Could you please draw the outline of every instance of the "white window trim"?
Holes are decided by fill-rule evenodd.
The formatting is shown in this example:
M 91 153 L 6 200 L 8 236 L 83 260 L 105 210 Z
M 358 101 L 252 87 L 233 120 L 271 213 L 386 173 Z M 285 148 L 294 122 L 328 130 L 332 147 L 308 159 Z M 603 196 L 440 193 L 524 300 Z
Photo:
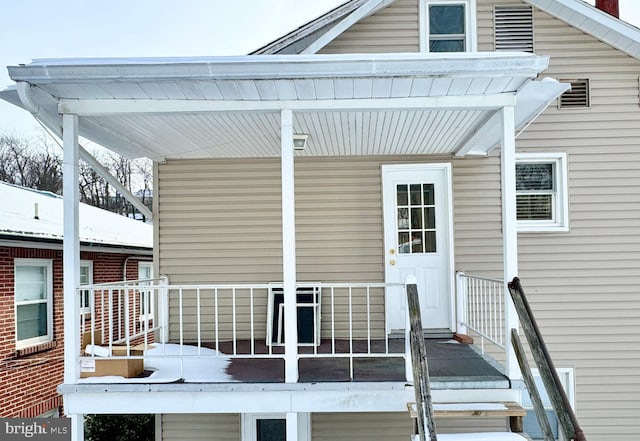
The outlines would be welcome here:
M 257 441 L 256 425 L 256 421 L 260 419 L 286 419 L 286 413 L 243 413 L 241 416 L 241 441 Z M 310 413 L 298 413 L 298 441 L 311 441 L 311 422 Z
M 138 321 L 143 322 L 149 320 L 149 321 L 154 319 L 155 305 L 155 298 L 153 289 L 149 289 L 148 297 L 150 302 L 150 308 L 148 314 L 141 314 Z M 154 277 L 153 262 L 143 261 L 138 261 L 138 278 L 140 281 L 140 268 L 145 267 L 150 268 L 151 279 L 155 278 Z M 140 292 L 139 290 L 141 296 L 145 295 L 142 286 L 147 286 L 140 283 Z
M 465 23 L 466 29 L 465 41 L 466 52 L 477 52 L 477 37 L 476 0 L 420 0 L 419 7 L 419 36 L 420 52 L 429 52 L 429 31 L 428 6 L 432 4 L 464 4 L 466 13 Z
M 575 375 L 574 368 L 555 368 L 568 399 L 574 413 L 577 413 L 575 401 Z M 538 368 L 532 368 L 531 373 L 534 378 L 541 378 Z M 558 441 L 569 441 L 564 438 L 562 430 L 558 430 L 559 436 Z M 545 405 L 545 410 L 553 410 L 552 405 Z M 534 411 L 535 409 L 528 406 L 524 409 L 528 411 L 530 410 Z M 521 394 L 527 394 L 527 390 L 523 390 Z
M 80 267 L 88 267 L 88 280 L 86 285 L 93 285 L 93 261 L 87 260 L 80 260 Z M 89 305 L 85 305 L 81 307 L 80 311 L 82 316 L 85 317 L 89 316 L 91 312 L 91 298 L 89 298 Z M 81 305 L 83 302 L 84 294 L 80 290 L 81 296 Z M 80 288 L 83 286 L 81 283 Z
M 52 260 L 48 259 L 34 259 L 16 258 L 14 261 L 14 311 L 15 335 L 16 349 L 22 349 L 53 341 L 53 267 Z M 47 288 L 47 334 L 42 336 L 32 338 L 23 340 L 18 340 L 18 315 L 17 311 L 18 307 L 16 294 L 15 290 L 16 286 L 15 280 L 16 268 L 19 266 L 34 266 L 47 268 Z
M 555 169 L 556 173 L 554 177 L 556 186 L 556 197 L 553 212 L 554 219 L 550 220 L 517 220 L 517 232 L 569 232 L 569 226 L 568 180 L 567 165 L 567 157 L 565 152 L 557 152 L 555 153 L 516 153 L 516 163 L 521 162 L 538 162 L 545 163 L 554 162 L 556 165 Z

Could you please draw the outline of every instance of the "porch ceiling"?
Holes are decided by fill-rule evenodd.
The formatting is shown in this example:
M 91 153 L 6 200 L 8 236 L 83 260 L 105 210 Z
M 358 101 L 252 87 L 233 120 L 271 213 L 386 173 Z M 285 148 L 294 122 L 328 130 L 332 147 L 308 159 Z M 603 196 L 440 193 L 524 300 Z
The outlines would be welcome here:
M 528 54 L 475 53 L 438 55 L 418 54 L 252 56 L 196 59 L 43 60 L 24 66 L 8 67 L 17 88 L 1 92 L 0 97 L 30 111 L 47 125 L 60 129 L 62 112 L 78 114 L 80 135 L 130 157 L 146 156 L 154 159 L 220 157 L 261 157 L 280 156 L 280 109 L 293 109 L 294 133 L 309 133 L 308 147 L 297 155 L 485 154 L 499 143 L 500 136 L 498 112 L 503 106 L 516 106 L 516 128 L 522 128 L 568 87 L 551 80 L 533 81 L 547 66 L 549 59 Z

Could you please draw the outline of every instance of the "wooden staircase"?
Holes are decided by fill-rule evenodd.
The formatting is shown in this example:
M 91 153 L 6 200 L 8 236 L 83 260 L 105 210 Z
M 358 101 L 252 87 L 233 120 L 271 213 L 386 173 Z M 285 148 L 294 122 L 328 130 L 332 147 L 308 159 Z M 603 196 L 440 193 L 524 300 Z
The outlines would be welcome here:
M 527 412 L 518 403 L 506 402 L 472 403 L 433 403 L 431 396 L 430 383 L 426 353 L 423 336 L 417 285 L 414 280 L 408 279 L 406 284 L 410 331 L 409 333 L 416 402 L 408 403 L 408 410 L 414 422 L 414 433 L 410 438 L 415 441 L 521 441 L 530 439 L 523 431 L 523 418 Z M 533 350 L 537 366 L 545 376 L 549 377 L 545 382 L 545 386 L 554 403 L 554 410 L 559 414 L 565 436 L 570 435 L 567 439 L 578 441 L 586 441 L 561 387 L 551 360 L 526 300 L 519 281 L 516 277 L 508 286 L 530 345 L 538 347 Z M 510 432 L 490 432 L 455 434 L 436 434 L 435 418 L 462 418 L 464 417 L 500 417 L 509 418 Z M 523 376 L 535 407 L 536 414 L 545 434 L 545 441 L 555 441 L 550 430 L 543 429 L 549 426 L 544 409 L 541 405 L 537 391 L 531 379 L 531 372 L 517 336 L 517 332 L 512 329 L 512 339 Z

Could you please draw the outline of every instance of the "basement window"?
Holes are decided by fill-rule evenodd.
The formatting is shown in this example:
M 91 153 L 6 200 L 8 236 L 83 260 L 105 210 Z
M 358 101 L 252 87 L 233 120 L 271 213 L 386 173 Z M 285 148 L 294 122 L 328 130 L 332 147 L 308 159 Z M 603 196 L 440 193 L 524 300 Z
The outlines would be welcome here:
M 568 206 L 566 153 L 523 153 L 516 155 L 516 194 L 517 216 L 517 229 L 521 232 L 561 232 L 568 231 Z
M 543 382 L 539 374 L 538 369 L 532 369 L 532 374 L 534 378 L 537 389 L 540 395 L 545 409 L 545 413 L 550 424 L 555 440 L 565 441 L 560 429 L 558 418 L 551 404 L 551 400 L 546 392 Z M 528 393 L 523 391 L 523 406 L 527 412 L 523 419 L 524 432 L 528 434 L 533 441 L 544 441 L 544 436 L 541 428 L 538 422 L 532 402 Z M 575 408 L 574 377 L 574 373 L 572 368 L 558 368 L 556 370 L 563 388 L 569 399 L 571 406 Z
M 533 8 L 529 5 L 496 5 L 494 8 L 494 43 L 495 51 L 512 51 L 534 53 L 534 37 Z
M 589 79 L 561 79 L 558 81 L 571 84 L 571 89 L 560 96 L 558 100 L 558 107 L 562 109 L 587 108 L 590 108 L 590 83 Z

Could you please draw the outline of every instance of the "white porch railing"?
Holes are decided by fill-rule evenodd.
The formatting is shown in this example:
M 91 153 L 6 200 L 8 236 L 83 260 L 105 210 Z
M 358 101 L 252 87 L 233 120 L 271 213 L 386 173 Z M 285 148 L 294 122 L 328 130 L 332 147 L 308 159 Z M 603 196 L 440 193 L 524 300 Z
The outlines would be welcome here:
M 496 350 L 503 354 L 501 361 L 506 361 L 506 352 L 508 348 L 507 338 L 508 332 L 507 327 L 508 323 L 507 316 L 509 298 L 506 285 L 503 280 L 469 275 L 459 271 L 456 276 L 457 282 L 459 332 L 476 337 L 480 340 L 480 347 L 483 354 L 489 350 L 494 356 Z M 487 348 L 490 344 L 494 348 Z
M 82 328 L 84 343 L 99 344 L 110 350 L 115 345 L 125 346 L 127 355 L 135 345 L 143 344 L 147 347 L 154 343 L 175 343 L 182 349 L 177 353 L 161 353 L 157 356 L 201 357 L 213 354 L 227 359 L 242 358 L 286 358 L 283 343 L 283 315 L 281 283 L 206 285 L 169 285 L 165 279 L 82 286 L 78 291 L 89 307 L 83 313 Z M 354 359 L 370 357 L 405 357 L 404 343 L 386 334 L 384 305 L 385 291 L 392 284 L 378 283 L 318 283 L 304 282 L 297 285 L 297 304 L 299 339 L 297 358 L 348 358 L 352 379 Z M 81 359 L 96 356 L 92 354 L 81 354 Z

